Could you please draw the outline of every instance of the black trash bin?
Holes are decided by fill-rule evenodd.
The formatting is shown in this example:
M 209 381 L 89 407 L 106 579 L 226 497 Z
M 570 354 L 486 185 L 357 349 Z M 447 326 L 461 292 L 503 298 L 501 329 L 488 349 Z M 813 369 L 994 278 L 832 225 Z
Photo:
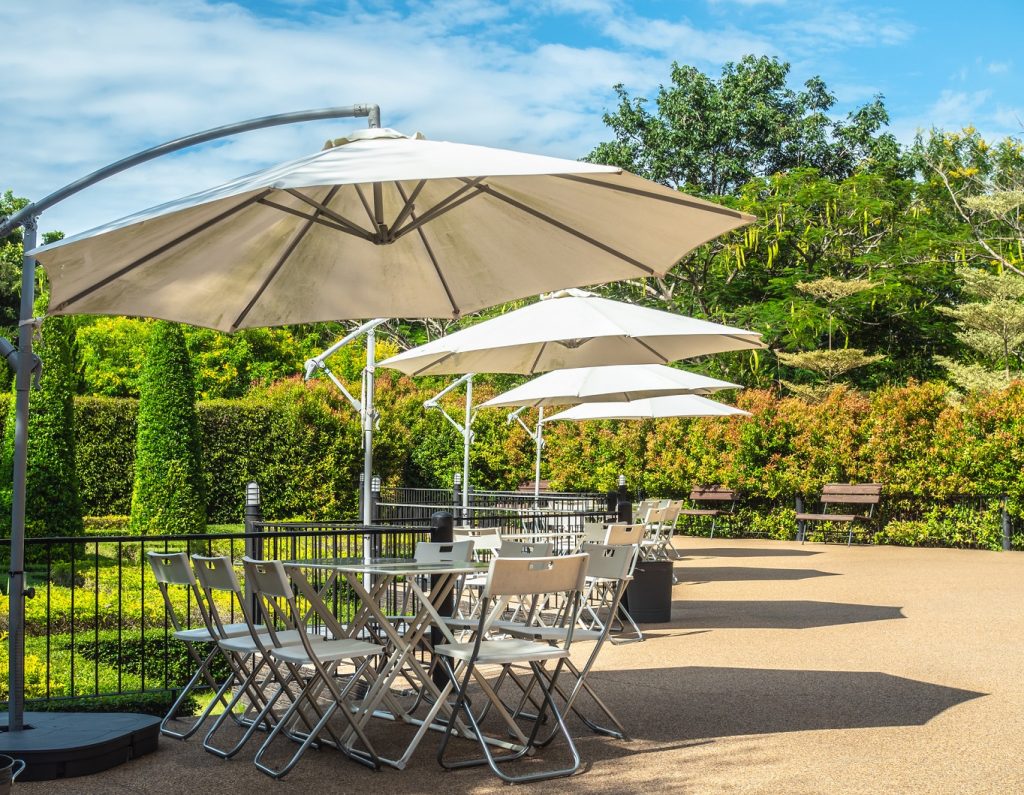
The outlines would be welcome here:
M 671 561 L 640 561 L 634 570 L 633 579 L 628 586 L 623 598 L 626 608 L 637 623 L 668 623 L 671 619 L 672 585 L 673 565 Z

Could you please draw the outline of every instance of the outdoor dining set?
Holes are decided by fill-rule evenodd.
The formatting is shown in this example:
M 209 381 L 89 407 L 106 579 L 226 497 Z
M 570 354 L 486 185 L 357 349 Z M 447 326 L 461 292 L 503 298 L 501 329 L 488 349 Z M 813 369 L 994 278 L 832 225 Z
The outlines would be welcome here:
M 452 541 L 417 541 L 411 558 L 332 558 L 261 561 L 244 556 L 239 566 L 227 556 L 189 555 L 185 552 L 149 552 L 149 563 L 163 597 L 174 637 L 186 645 L 197 667 L 161 724 L 162 734 L 183 740 L 203 732 L 202 746 L 212 754 L 229 760 L 247 749 L 258 769 L 277 779 L 294 769 L 308 749 L 328 747 L 367 767 L 403 769 L 431 730 L 439 734 L 437 761 L 447 769 L 487 764 L 503 780 L 514 783 L 571 775 L 582 765 L 567 718 L 572 715 L 597 734 L 623 740 L 628 732 L 587 679 L 603 645 L 644 639 L 641 631 L 622 602 L 638 562 L 671 556 L 671 531 L 679 510 L 666 502 L 645 507 L 639 524 L 589 524 L 567 540 L 565 531 L 503 534 L 499 531 L 457 528 Z M 543 750 L 560 738 L 568 750 L 568 761 L 546 766 L 509 764 Z M 191 723 L 178 715 L 203 688 L 215 694 Z M 403 724 L 408 729 L 401 751 L 390 754 L 394 742 L 381 742 L 381 727 Z M 473 742 L 480 751 L 474 759 L 460 755 L 454 737 Z

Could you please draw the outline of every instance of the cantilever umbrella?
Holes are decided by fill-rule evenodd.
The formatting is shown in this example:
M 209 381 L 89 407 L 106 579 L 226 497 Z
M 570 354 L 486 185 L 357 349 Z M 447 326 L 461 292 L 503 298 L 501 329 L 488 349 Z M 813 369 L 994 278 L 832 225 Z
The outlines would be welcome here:
M 453 317 L 546 290 L 667 273 L 688 250 L 754 220 L 752 216 L 695 198 L 612 167 L 456 143 L 429 141 L 382 128 L 354 132 L 325 150 L 153 208 L 35 250 L 51 281 L 50 314 L 123 314 L 151 316 L 224 330 L 305 322 L 382 317 Z
M 562 420 L 620 419 L 652 419 L 677 417 L 734 416 L 750 416 L 749 412 L 696 395 L 678 395 L 642 399 L 627 402 L 585 403 L 578 405 L 547 418 L 547 422 Z
M 481 408 L 492 407 L 521 407 L 508 416 L 510 421 L 515 420 L 533 437 L 535 444 L 535 497 L 539 497 L 540 472 L 543 442 L 544 406 L 580 403 L 631 401 L 649 397 L 694 394 L 704 395 L 727 389 L 742 389 L 740 385 L 658 364 L 624 365 L 566 369 L 549 372 L 481 404 Z M 518 415 L 527 407 L 539 407 L 540 415 L 535 429 L 529 428 Z

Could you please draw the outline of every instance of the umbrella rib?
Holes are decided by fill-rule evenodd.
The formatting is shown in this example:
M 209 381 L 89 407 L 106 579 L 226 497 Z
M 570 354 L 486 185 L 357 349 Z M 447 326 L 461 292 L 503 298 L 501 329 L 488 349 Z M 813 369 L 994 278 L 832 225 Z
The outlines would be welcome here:
M 672 361 L 660 353 L 648 344 L 642 339 L 638 337 L 631 337 L 635 342 L 650 352 L 661 360 L 665 365 Z
M 368 240 L 372 239 L 372 234 L 363 229 L 353 222 L 332 210 L 323 203 L 317 201 L 295 189 L 290 188 L 285 190 L 298 199 L 320 211 L 325 216 L 331 219 L 351 233 L 364 238 Z
M 363 206 L 371 225 L 375 224 L 373 212 L 359 184 L 354 184 L 353 186 Z
M 129 263 L 123 267 L 65 300 L 49 311 L 58 312 L 89 295 L 171 249 L 238 212 L 258 202 L 272 191 L 266 189 L 178 236 L 145 255 Z
M 496 190 L 488 185 L 479 185 L 479 190 L 531 215 L 538 219 L 582 240 L 587 243 L 632 265 L 648 275 L 654 275 L 655 271 L 634 258 L 573 228 L 566 224 L 519 201 Z
M 414 209 L 414 202 L 425 185 L 427 180 L 419 180 L 412 193 L 405 201 L 404 205 L 396 217 L 391 225 L 391 230 L 389 234 L 389 239 L 392 243 L 396 238 L 394 232 L 401 224 L 405 219 Z M 403 195 L 400 183 L 395 182 L 399 187 L 399 193 Z
M 308 232 L 317 221 L 316 214 L 308 219 L 305 225 L 297 231 L 288 245 L 246 306 L 231 325 L 231 331 L 235 331 L 244 320 L 262 296 L 270 283 L 276 276 L 285 263 Z M 339 189 L 339 185 L 331 188 L 326 198 L 325 204 L 331 201 Z
M 308 214 L 294 208 L 289 207 L 268 199 L 262 199 L 259 203 L 263 205 L 282 212 L 293 215 L 304 220 L 313 222 L 332 229 L 369 241 L 374 243 L 374 237 L 366 231 L 351 225 L 347 226 L 320 218 L 315 214 Z
M 440 215 L 454 209 L 474 197 L 480 195 L 482 190 L 479 184 L 485 177 L 478 177 L 471 180 L 467 180 L 466 184 L 432 207 L 417 218 L 415 217 L 400 230 L 394 231 L 394 227 L 398 226 L 397 222 L 393 225 L 392 240 L 395 240 L 433 220 Z M 462 196 L 475 187 L 477 192 Z
M 388 233 L 388 229 L 387 225 L 384 221 L 383 210 L 382 186 L 380 182 L 372 182 L 373 190 L 373 201 L 374 213 L 373 220 L 376 233 L 375 241 L 382 244 L 386 239 Z
M 680 196 L 671 196 L 613 183 L 609 183 L 577 175 L 563 174 L 555 174 L 558 178 L 631 194 L 689 207 L 740 219 L 744 217 L 743 213 L 718 205 L 700 202 Z
M 537 365 L 543 353 L 547 346 L 547 341 L 544 341 L 541 346 L 539 351 L 532 364 L 530 370 L 531 373 L 535 373 Z
M 457 317 L 460 315 L 460 310 L 454 298 L 449 285 L 422 229 L 417 228 L 418 236 L 431 262 L 445 292 L 454 316 Z M 404 189 L 400 183 L 396 182 L 396 187 L 400 196 L 401 196 L 408 207 L 411 203 L 411 198 L 407 198 Z M 414 223 L 416 218 L 413 210 L 410 209 L 409 213 Z

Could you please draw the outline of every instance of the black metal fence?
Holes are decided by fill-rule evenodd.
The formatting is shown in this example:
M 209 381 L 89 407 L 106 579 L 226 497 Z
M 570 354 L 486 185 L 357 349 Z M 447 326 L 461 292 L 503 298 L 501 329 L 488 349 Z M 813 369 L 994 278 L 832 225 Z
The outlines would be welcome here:
M 257 523 L 252 532 L 172 536 L 138 536 L 114 535 L 65 538 L 31 538 L 26 540 L 26 585 L 35 592 L 26 604 L 26 699 L 64 700 L 173 690 L 188 680 L 194 666 L 184 645 L 174 640 L 164 601 L 154 581 L 147 558 L 147 552 L 183 551 L 190 554 L 226 555 L 236 560 L 247 554 L 266 559 L 292 560 L 362 556 L 366 540 L 375 554 L 384 557 L 412 557 L 415 542 L 430 538 L 430 527 L 367 527 L 338 523 Z M 190 627 L 203 625 L 192 595 L 182 588 L 178 609 Z M 333 606 L 339 616 L 351 611 L 354 605 L 342 602 L 351 596 L 339 589 Z M 9 567 L 10 539 L 0 539 L 0 566 Z M 228 610 L 232 621 L 242 620 L 233 604 Z

